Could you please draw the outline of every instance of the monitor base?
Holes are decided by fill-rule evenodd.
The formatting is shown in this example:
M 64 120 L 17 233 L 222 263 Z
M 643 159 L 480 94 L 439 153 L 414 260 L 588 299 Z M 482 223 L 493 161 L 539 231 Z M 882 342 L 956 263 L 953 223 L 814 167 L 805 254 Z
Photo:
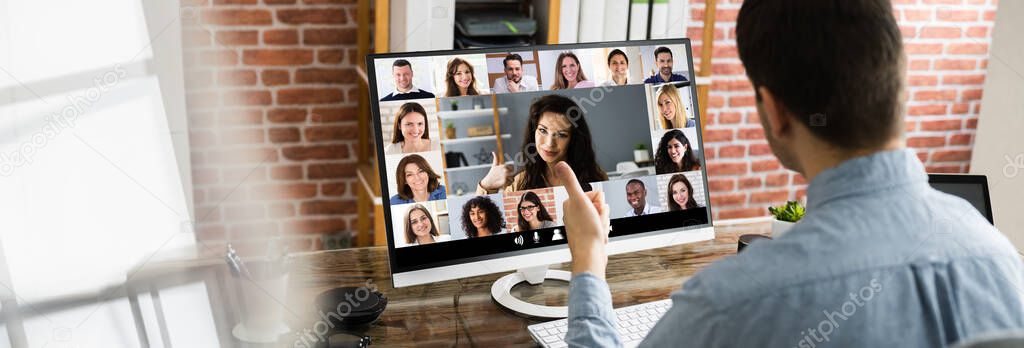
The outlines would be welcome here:
M 533 285 L 541 284 L 546 279 L 562 280 L 567 282 L 571 281 L 571 272 L 559 270 L 548 270 L 546 265 L 521 269 L 514 273 L 502 277 L 495 281 L 491 289 L 492 298 L 505 308 L 530 317 L 549 318 L 566 318 L 568 314 L 568 306 L 546 306 L 529 303 L 515 297 L 510 292 L 513 287 L 521 282 L 525 281 Z

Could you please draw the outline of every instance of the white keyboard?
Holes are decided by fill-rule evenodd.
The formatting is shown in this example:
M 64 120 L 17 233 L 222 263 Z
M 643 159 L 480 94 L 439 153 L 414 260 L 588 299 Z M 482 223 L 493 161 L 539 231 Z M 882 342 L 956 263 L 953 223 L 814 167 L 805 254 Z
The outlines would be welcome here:
M 629 347 L 634 347 L 640 343 L 650 330 L 671 306 L 671 299 L 656 301 L 615 309 L 618 334 L 624 346 Z M 527 327 L 534 340 L 544 347 L 553 348 L 568 347 L 564 340 L 568 327 L 566 318 L 532 325 Z

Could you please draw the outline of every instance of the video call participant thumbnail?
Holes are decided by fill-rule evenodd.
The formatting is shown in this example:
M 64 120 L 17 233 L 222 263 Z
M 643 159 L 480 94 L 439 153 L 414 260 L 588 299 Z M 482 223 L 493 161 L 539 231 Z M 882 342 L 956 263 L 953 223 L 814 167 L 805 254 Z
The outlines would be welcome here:
M 686 175 L 680 173 L 672 176 L 666 188 L 668 205 L 669 211 L 677 211 L 687 209 L 696 208 L 700 206 L 694 199 L 693 194 L 693 187 Z
M 553 220 L 540 198 L 537 194 L 531 191 L 527 191 L 522 195 L 517 207 L 518 216 L 517 221 L 516 232 L 522 232 L 558 226 Z
M 687 112 L 678 88 L 671 84 L 667 84 L 660 87 L 656 99 L 657 103 L 658 119 L 662 129 L 686 128 L 695 127 L 695 120 Z
M 418 103 L 414 102 L 404 103 L 400 108 L 395 118 L 391 143 L 384 147 L 384 152 L 389 155 L 433 151 L 440 151 L 440 145 L 438 141 L 432 141 L 430 137 L 425 108 Z
M 477 87 L 477 82 L 473 66 L 466 60 L 458 57 L 454 57 L 449 61 L 446 68 L 445 81 L 446 90 L 445 95 L 447 97 L 468 96 L 481 94 Z
M 531 105 L 520 153 L 527 155 L 522 171 L 512 175 L 513 168 L 509 165 L 500 165 L 495 156 L 490 170 L 478 185 L 477 193 L 482 194 L 503 190 L 507 193 L 562 185 L 554 177 L 550 168 L 559 161 L 565 161 L 576 170 L 577 178 L 582 187 L 589 190 L 590 182 L 606 181 L 609 177 L 597 162 L 590 131 L 583 110 L 570 98 L 553 94 L 538 98 Z
M 521 56 L 513 53 L 506 56 L 503 61 L 504 73 L 506 75 L 495 80 L 493 89 L 495 93 L 509 93 L 535 91 L 539 89 L 536 77 L 523 74 L 523 60 Z
M 681 130 L 677 129 L 673 129 L 665 133 L 660 140 L 655 156 L 655 168 L 657 174 L 664 174 L 699 170 L 701 166 L 699 161 L 693 150 L 690 142 Z
M 462 226 L 468 238 L 486 237 L 487 236 L 505 233 L 505 221 L 501 210 L 497 204 L 488 196 L 479 196 L 471 199 L 463 205 L 461 218 Z
M 611 79 L 603 83 L 602 86 L 620 86 L 628 84 L 629 63 L 627 55 L 621 49 L 614 49 L 609 54 L 607 58 L 607 64 L 611 74 Z
M 655 63 L 658 69 L 659 70 L 643 82 L 648 83 L 685 82 L 689 81 L 687 77 L 682 75 L 673 73 L 673 55 L 670 49 L 667 47 L 662 46 L 655 49 L 654 53 Z
M 421 156 L 417 154 L 413 154 L 402 158 L 397 167 L 395 175 L 397 193 L 390 198 L 390 204 L 393 205 L 446 199 L 446 193 L 445 186 L 440 183 L 441 177 L 434 171 L 426 160 Z
M 583 71 L 578 58 L 573 52 L 568 51 L 560 53 L 555 62 L 554 77 L 554 82 L 549 89 L 553 90 L 579 88 L 595 87 L 594 82 L 588 80 Z
M 628 210 L 625 215 L 628 217 L 641 216 L 650 214 L 661 213 L 662 209 L 660 207 L 653 205 L 647 203 L 647 190 L 643 181 L 636 179 L 632 179 L 627 182 L 626 187 L 626 199 L 632 209 Z
M 407 212 L 405 216 L 405 235 L 406 243 L 410 245 L 421 245 L 450 240 L 450 234 L 441 235 L 438 230 L 434 218 L 429 210 L 421 204 L 414 204 Z
M 380 99 L 382 101 L 403 100 L 416 99 L 435 98 L 434 94 L 413 86 L 413 72 L 411 63 L 407 60 L 403 59 L 397 59 L 392 65 L 392 74 L 396 90 Z

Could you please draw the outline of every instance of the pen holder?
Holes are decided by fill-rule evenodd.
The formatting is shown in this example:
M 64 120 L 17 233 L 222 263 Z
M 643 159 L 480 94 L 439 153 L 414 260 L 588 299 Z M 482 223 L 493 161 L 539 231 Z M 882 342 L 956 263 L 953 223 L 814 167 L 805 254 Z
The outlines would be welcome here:
M 268 343 L 277 342 L 280 336 L 291 331 L 283 320 L 283 307 L 282 303 L 286 303 L 288 276 L 286 269 L 280 262 L 262 261 L 255 261 L 246 263 L 251 273 L 251 278 L 242 277 L 234 278 L 237 288 L 241 294 L 241 322 L 236 325 L 232 331 L 233 336 L 242 341 L 257 343 Z

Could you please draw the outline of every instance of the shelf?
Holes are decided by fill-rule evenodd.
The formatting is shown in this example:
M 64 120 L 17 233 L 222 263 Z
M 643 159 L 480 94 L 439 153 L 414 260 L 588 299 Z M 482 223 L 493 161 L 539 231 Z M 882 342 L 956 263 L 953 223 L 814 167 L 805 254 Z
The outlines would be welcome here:
M 439 112 L 439 118 L 446 121 L 449 120 L 470 118 L 485 117 L 485 116 L 492 117 L 494 113 L 494 108 L 485 108 L 483 109 L 460 110 L 454 111 L 443 111 Z M 498 109 L 499 114 L 503 115 L 508 112 L 508 107 L 502 107 Z
M 457 167 L 445 169 L 448 172 L 466 171 L 471 170 L 482 169 L 491 167 L 491 165 L 489 164 L 482 164 L 478 165 L 476 165 Z
M 469 143 L 485 141 L 491 141 L 495 140 L 495 135 L 487 135 L 485 136 L 481 136 L 464 138 L 450 139 L 441 140 L 442 145 L 449 145 Z M 510 139 L 512 134 L 502 134 L 501 137 L 503 139 Z

